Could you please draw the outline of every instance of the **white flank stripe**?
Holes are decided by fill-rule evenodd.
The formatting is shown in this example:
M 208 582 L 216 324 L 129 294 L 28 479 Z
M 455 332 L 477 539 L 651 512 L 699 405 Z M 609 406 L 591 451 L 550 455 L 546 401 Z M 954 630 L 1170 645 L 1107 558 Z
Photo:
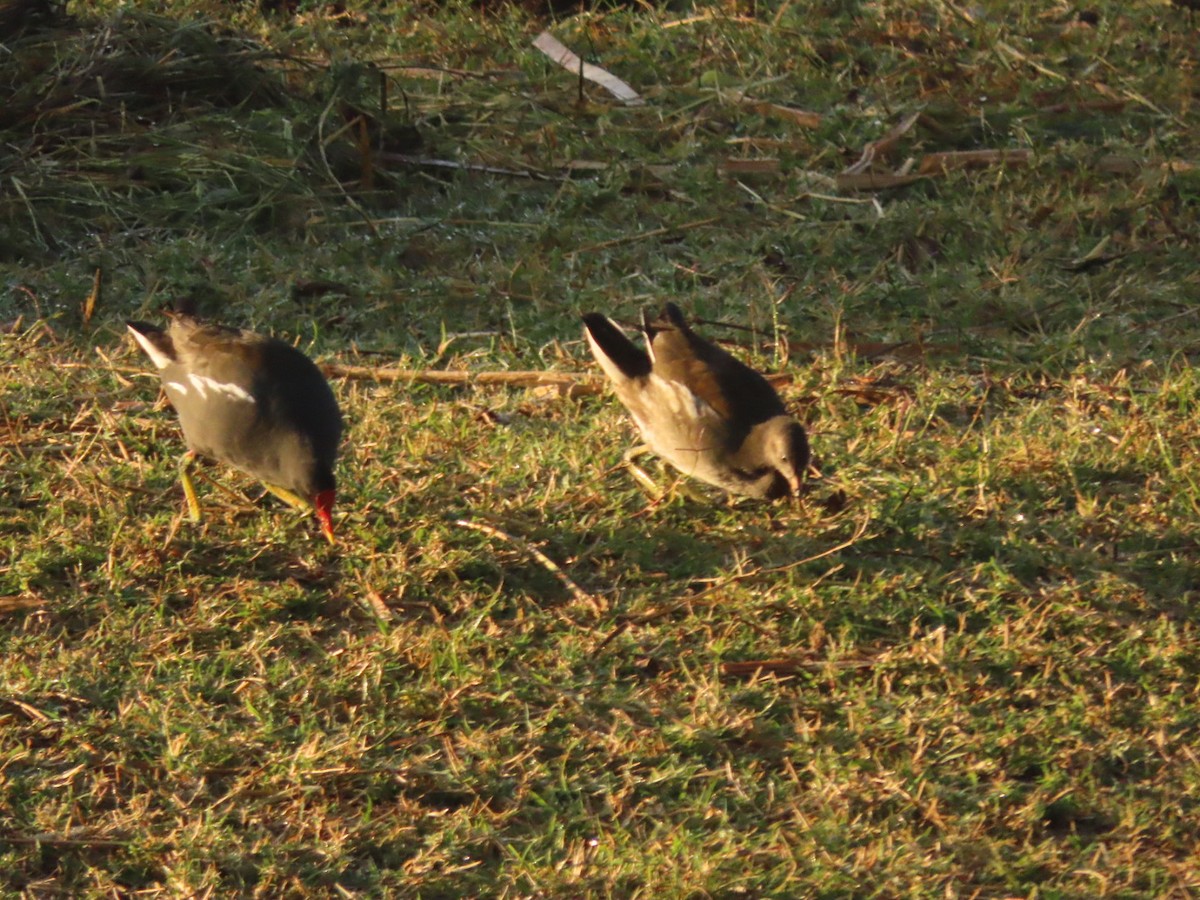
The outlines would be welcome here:
M 167 388 L 174 388 L 182 396 L 187 396 L 189 388 L 180 382 L 171 381 L 169 382 L 165 382 L 164 386 Z
M 683 384 L 665 379 L 656 373 L 652 373 L 649 380 L 656 390 L 657 395 L 674 417 L 689 420 L 696 420 L 715 416 L 715 412 L 710 405 Z
M 126 326 L 136 341 L 148 356 L 157 369 L 162 370 L 173 361 L 168 357 L 145 336 L 132 327 Z
M 255 399 L 252 395 L 236 384 L 219 382 L 210 377 L 189 372 L 188 379 L 195 387 L 202 400 L 206 398 L 208 389 L 223 394 L 235 399 L 253 403 Z

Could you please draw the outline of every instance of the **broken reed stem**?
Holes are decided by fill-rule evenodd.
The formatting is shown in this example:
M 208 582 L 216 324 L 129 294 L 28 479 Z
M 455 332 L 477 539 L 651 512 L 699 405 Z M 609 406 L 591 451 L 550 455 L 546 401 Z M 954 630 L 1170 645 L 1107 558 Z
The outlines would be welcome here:
M 710 217 L 672 226 L 665 226 L 634 234 L 627 235 L 578 248 L 569 252 L 566 256 L 573 257 L 582 254 L 634 242 L 702 227 L 718 222 L 720 217 Z
M 389 382 L 419 383 L 447 385 L 499 385 L 523 387 L 530 387 L 546 385 L 600 390 L 602 382 L 599 376 L 583 373 L 554 372 L 533 370 L 515 371 L 493 371 L 475 372 L 460 370 L 416 370 L 330 364 L 321 367 L 325 374 L 332 377 Z
M 599 615 L 605 610 L 602 601 L 583 590 L 567 575 L 563 569 L 540 550 L 525 539 L 510 534 L 488 524 L 465 519 L 455 519 L 454 524 L 499 538 L 512 544 L 534 559 L 562 583 L 576 600 L 589 606 Z
M 846 540 L 825 550 L 796 561 L 781 565 L 759 569 L 743 575 L 733 576 L 730 580 L 744 580 L 762 574 L 776 574 L 809 564 L 849 548 L 858 542 L 865 533 L 871 521 L 871 517 L 867 514 L 858 524 L 853 534 Z
M 869 668 L 877 664 L 878 660 L 873 659 L 830 660 L 810 661 L 800 659 L 777 658 L 767 659 L 722 662 L 720 667 L 723 675 L 734 677 L 756 677 L 761 674 L 771 674 L 784 676 L 806 671 L 818 672 L 831 668 L 837 670 Z

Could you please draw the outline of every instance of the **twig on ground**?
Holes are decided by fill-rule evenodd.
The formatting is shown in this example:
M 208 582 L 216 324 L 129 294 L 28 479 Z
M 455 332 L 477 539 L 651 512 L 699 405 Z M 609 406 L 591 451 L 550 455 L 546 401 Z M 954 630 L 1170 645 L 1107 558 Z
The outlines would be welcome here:
M 489 524 L 465 519 L 456 519 L 453 524 L 481 532 L 508 542 L 519 548 L 559 579 L 576 601 L 589 605 L 597 614 L 603 613 L 605 606 L 602 600 L 586 592 L 573 581 L 560 566 L 527 540 L 503 531 Z
M 440 385 L 485 386 L 497 385 L 519 387 L 555 386 L 574 388 L 583 393 L 600 392 L 604 386 L 601 377 L 589 374 L 530 370 L 516 371 L 493 371 L 475 372 L 460 370 L 416 370 L 334 364 L 321 365 L 322 372 L 331 377 L 386 382 L 420 383 Z
M 578 248 L 566 255 L 571 257 L 584 253 L 608 248 L 664 235 L 676 233 L 712 224 L 718 221 L 720 217 L 711 217 L 674 226 L 665 226 L 647 231 L 625 236 Z
M 760 568 L 723 577 L 713 584 L 697 593 L 635 616 L 630 616 L 625 620 L 637 624 L 645 624 L 694 605 L 699 601 L 712 596 L 730 585 L 764 575 L 776 574 L 811 563 L 839 552 L 853 546 L 864 534 L 871 520 L 869 516 L 864 516 L 852 535 L 846 540 L 819 553 L 779 566 Z

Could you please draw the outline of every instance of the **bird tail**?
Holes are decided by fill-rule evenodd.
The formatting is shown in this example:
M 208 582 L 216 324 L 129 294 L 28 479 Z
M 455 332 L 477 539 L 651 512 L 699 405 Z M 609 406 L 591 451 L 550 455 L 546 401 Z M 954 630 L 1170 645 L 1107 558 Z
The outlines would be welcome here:
M 157 369 L 163 369 L 178 359 L 173 343 L 167 331 L 153 324 L 137 321 L 126 321 L 127 327 L 135 340 L 151 360 Z
M 643 328 L 647 334 L 652 336 L 659 332 L 673 329 L 686 333 L 691 331 L 680 308 L 675 303 L 667 301 L 656 318 L 651 321 L 643 309 Z
M 594 357 L 611 380 L 621 382 L 650 375 L 651 363 L 649 356 L 630 341 L 623 331 L 604 315 L 597 313 L 589 313 L 583 316 L 587 338 Z

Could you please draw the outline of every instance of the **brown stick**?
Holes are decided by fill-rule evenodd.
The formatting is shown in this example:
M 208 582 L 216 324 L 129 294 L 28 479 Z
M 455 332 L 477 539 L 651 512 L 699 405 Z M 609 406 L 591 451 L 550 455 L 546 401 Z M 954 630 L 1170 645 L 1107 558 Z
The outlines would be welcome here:
M 940 152 L 928 154 L 923 157 L 918 170 L 919 174 L 941 173 L 959 169 L 982 168 L 998 165 L 1005 166 L 1022 166 L 1031 163 L 1034 155 L 1031 150 L 1025 149 L 1015 150 L 985 150 Z
M 555 386 L 595 386 L 598 391 L 601 384 L 600 377 L 593 374 L 529 370 L 523 371 L 494 371 L 474 372 L 462 370 L 418 370 L 335 364 L 326 364 L 321 367 L 326 376 L 375 381 L 470 386 L 475 385 L 487 386 L 498 385 L 525 387 L 548 385 Z

